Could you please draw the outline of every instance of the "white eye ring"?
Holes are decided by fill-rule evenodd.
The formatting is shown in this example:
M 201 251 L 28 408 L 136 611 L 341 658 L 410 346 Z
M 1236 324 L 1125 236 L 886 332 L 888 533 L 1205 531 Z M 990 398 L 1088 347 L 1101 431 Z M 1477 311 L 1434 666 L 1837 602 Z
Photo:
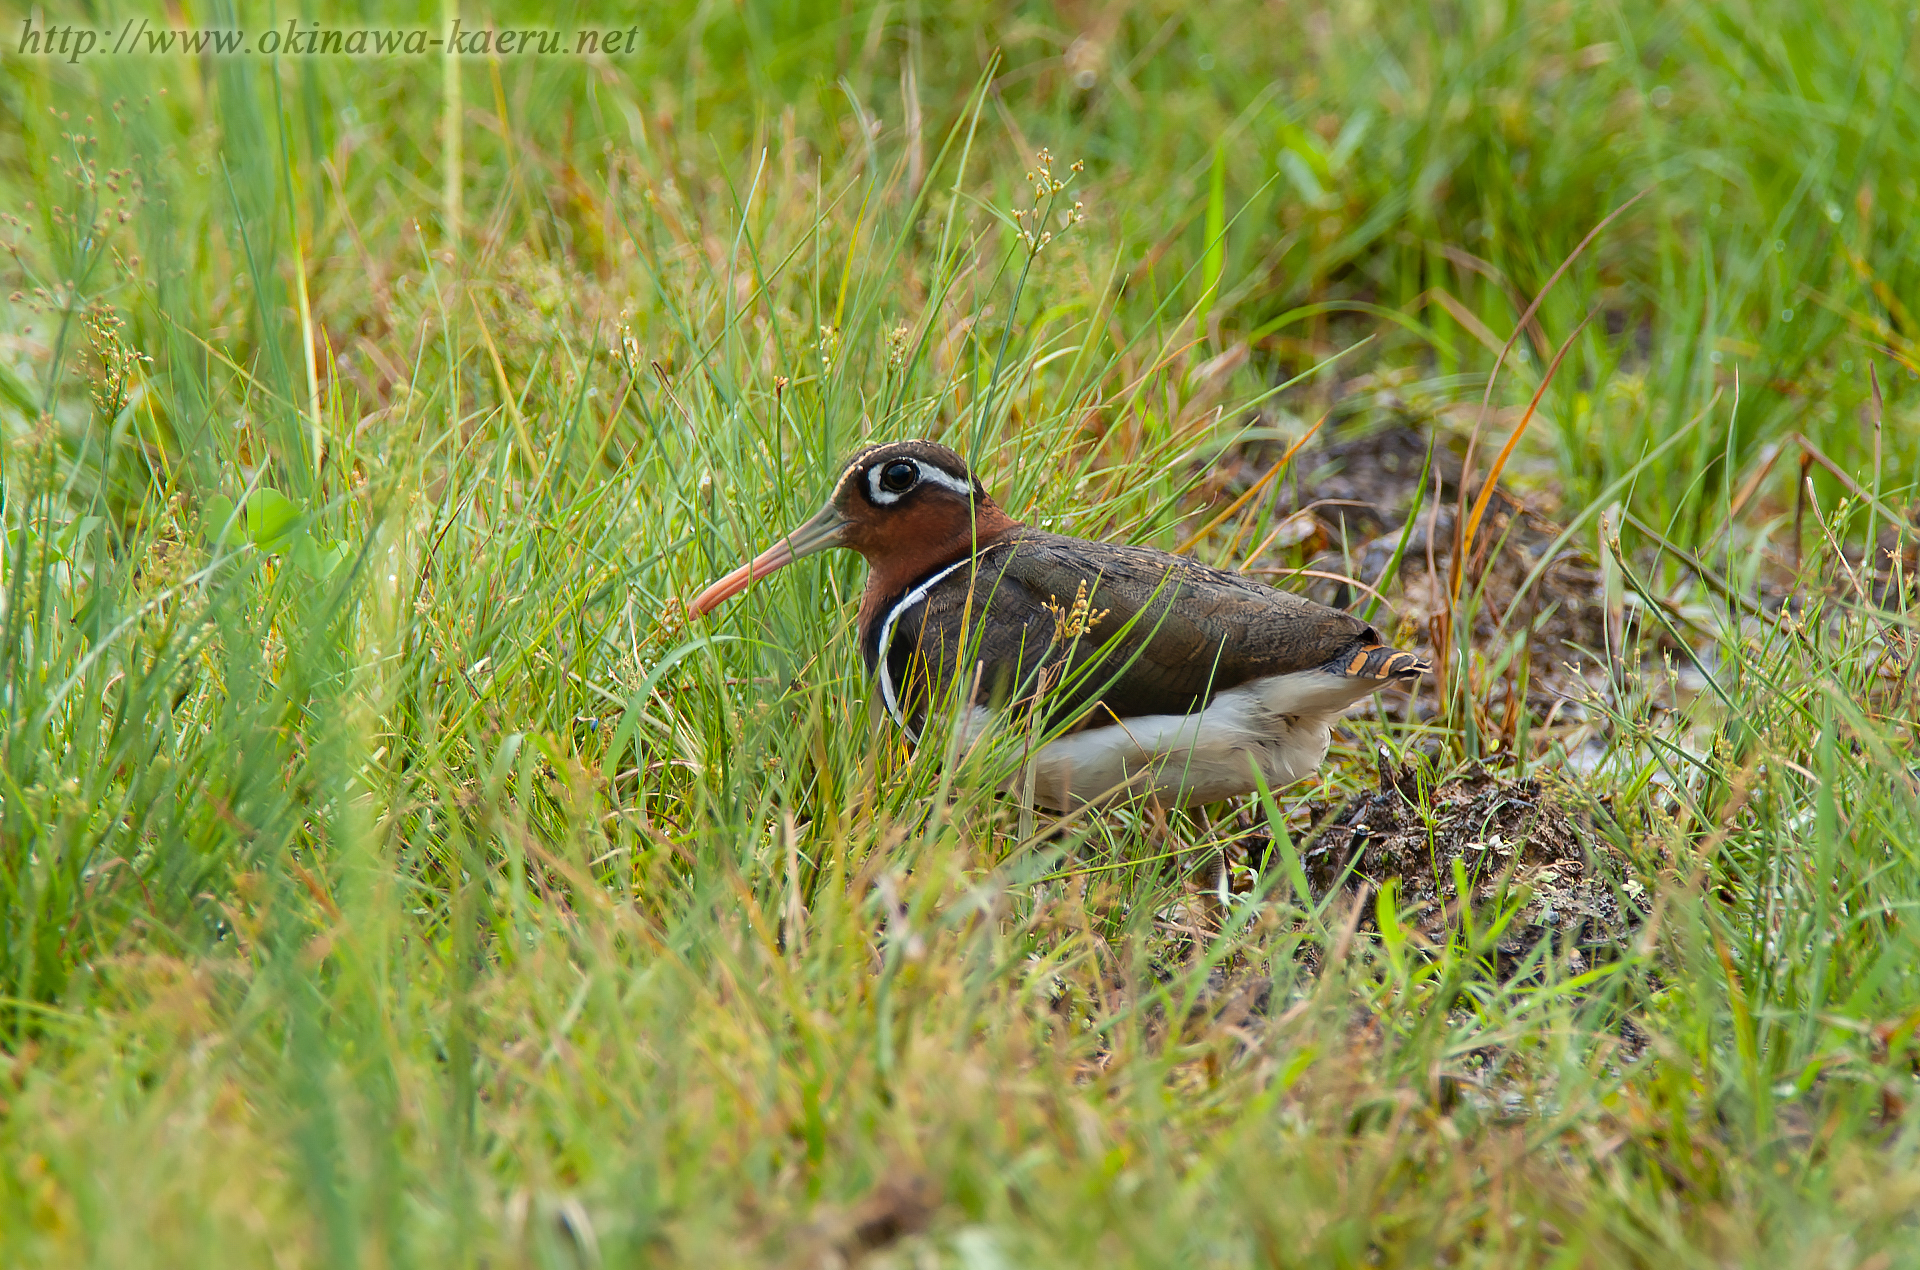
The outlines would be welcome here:
M 876 465 L 868 470 L 867 479 L 870 497 L 874 503 L 884 506 L 893 504 L 918 484 L 919 467 L 902 460 L 896 460 Z M 914 468 L 914 479 L 901 489 L 891 489 L 883 487 L 883 475 L 900 464 Z

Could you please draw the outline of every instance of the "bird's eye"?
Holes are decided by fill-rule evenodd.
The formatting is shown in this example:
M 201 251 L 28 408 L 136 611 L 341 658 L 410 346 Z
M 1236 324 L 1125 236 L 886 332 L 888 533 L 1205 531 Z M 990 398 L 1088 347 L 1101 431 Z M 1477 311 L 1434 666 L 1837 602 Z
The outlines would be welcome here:
M 899 494 L 910 490 L 918 481 L 920 474 L 917 464 L 902 460 L 889 463 L 881 473 L 880 482 L 881 488 L 889 492 Z

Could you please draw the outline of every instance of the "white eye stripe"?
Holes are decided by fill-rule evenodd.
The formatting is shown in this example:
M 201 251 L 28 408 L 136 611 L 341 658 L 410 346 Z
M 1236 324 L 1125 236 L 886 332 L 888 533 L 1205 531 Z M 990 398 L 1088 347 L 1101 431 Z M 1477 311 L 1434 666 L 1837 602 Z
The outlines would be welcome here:
M 923 466 L 921 470 L 923 481 L 941 486 L 965 498 L 971 498 L 974 494 L 970 484 L 937 468 Z
M 920 484 L 938 485 L 964 498 L 972 499 L 974 493 L 970 484 L 945 472 L 939 468 L 924 464 L 915 464 L 918 475 L 916 482 L 906 490 L 897 492 L 883 489 L 881 483 L 883 473 L 892 463 L 873 465 L 867 472 L 868 491 L 871 501 L 880 506 L 891 506 Z

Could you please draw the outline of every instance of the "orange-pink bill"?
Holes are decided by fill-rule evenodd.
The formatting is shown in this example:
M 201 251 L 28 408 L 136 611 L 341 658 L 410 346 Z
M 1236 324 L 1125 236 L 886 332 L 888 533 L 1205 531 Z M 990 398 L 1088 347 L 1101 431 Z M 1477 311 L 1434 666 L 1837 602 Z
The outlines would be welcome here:
M 689 616 L 696 618 L 703 617 L 729 599 L 745 591 L 762 578 L 795 561 L 838 544 L 846 523 L 829 506 L 761 553 L 708 586 L 688 606 Z

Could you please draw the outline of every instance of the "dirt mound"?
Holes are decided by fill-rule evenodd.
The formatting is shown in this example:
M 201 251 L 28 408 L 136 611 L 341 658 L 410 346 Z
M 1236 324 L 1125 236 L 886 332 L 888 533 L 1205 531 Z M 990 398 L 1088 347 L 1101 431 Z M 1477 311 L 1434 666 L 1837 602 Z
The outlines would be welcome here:
M 1640 897 L 1645 894 L 1616 849 L 1595 829 L 1589 816 L 1549 783 L 1536 779 L 1503 779 L 1479 769 L 1425 791 L 1409 768 L 1386 774 L 1378 790 L 1356 796 L 1320 824 L 1301 857 L 1310 883 L 1319 894 L 1398 880 L 1400 905 L 1420 934 L 1438 944 L 1457 926 L 1460 903 L 1454 863 L 1465 876 L 1472 911 L 1491 917 L 1503 900 L 1522 900 L 1496 942 L 1500 975 L 1507 978 L 1545 937 L 1566 955 L 1574 974 L 1611 957 L 1641 920 Z

